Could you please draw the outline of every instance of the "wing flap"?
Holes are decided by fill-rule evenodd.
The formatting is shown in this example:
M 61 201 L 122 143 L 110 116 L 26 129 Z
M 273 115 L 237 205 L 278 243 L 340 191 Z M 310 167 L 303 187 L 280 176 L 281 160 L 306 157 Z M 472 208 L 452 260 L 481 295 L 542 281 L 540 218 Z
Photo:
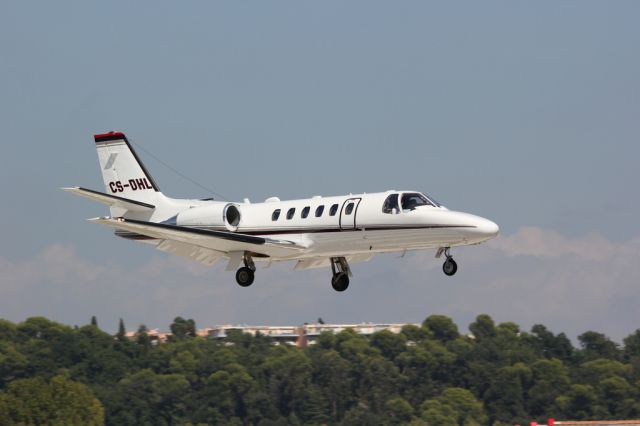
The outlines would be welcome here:
M 170 240 L 163 240 L 155 247 L 159 250 L 172 254 L 191 259 L 199 262 L 205 265 L 210 266 L 214 265 L 225 253 L 218 251 Z
M 144 212 L 147 211 L 154 210 L 155 206 L 147 203 L 116 196 L 85 188 L 79 187 L 70 187 L 68 188 L 62 188 L 62 190 L 108 205 L 112 207 L 119 207 L 127 210 Z
M 290 257 L 307 248 L 290 241 L 279 240 L 232 232 L 207 230 L 199 228 L 194 228 L 120 218 L 97 218 L 90 221 L 108 226 L 133 232 L 162 240 L 167 240 L 216 251 L 226 254 L 237 251 L 250 251 L 272 257 Z

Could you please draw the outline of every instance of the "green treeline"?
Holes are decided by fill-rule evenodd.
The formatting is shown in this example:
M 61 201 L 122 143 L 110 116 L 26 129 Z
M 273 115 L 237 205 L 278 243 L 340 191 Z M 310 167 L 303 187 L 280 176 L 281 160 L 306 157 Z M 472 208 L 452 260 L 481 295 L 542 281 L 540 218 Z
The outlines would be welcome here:
M 100 330 L 94 317 L 89 325 L 75 329 L 37 316 L 18 324 L 0 320 L 0 424 L 139 425 L 229 424 L 234 425 L 338 424 L 349 425 L 510 425 L 553 417 L 560 419 L 615 419 L 640 417 L 640 329 L 625 339 L 622 347 L 593 330 L 579 336 L 580 348 L 574 348 L 565 334 L 555 334 L 540 324 L 523 333 L 515 323 L 496 324 L 488 315 L 481 315 L 468 327 L 474 337 L 463 336 L 449 317 L 432 315 L 419 327 L 407 325 L 399 335 L 384 330 L 366 338 L 349 330 L 336 334 L 325 333 L 308 349 L 275 344 L 267 337 L 231 332 L 224 341 L 195 337 L 195 322 L 177 317 L 171 327 L 174 337 L 167 343 L 153 346 L 143 326 L 135 341 L 126 340 L 122 321 L 115 337 Z

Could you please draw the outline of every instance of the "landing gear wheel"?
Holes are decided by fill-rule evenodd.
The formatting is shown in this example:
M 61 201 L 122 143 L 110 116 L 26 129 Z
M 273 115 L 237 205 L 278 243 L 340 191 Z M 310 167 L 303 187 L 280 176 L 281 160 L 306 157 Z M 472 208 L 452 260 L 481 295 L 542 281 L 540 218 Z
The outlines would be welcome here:
M 450 257 L 446 259 L 446 260 L 443 264 L 443 272 L 448 276 L 453 276 L 457 271 L 457 263 L 453 260 L 454 259 Z
M 254 279 L 254 271 L 247 267 L 242 267 L 236 271 L 236 280 L 239 285 L 243 287 L 248 287 L 253 283 Z
M 348 288 L 349 284 L 349 278 L 347 274 L 343 272 L 339 272 L 332 277 L 332 285 L 333 289 L 339 292 L 343 292 L 344 291 Z

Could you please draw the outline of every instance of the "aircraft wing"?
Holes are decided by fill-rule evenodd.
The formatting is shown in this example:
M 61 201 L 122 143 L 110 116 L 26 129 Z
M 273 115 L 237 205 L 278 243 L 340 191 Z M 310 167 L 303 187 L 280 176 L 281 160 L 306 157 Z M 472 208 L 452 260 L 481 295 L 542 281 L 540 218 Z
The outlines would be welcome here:
M 162 240 L 168 247 L 172 245 L 177 248 L 184 250 L 187 245 L 197 248 L 205 249 L 208 253 L 216 252 L 223 256 L 233 252 L 242 252 L 247 251 L 277 258 L 295 257 L 307 248 L 295 242 L 286 240 L 281 240 L 225 231 L 217 231 L 136 220 L 120 218 L 95 218 L 90 221 L 97 223 Z
M 68 188 L 62 188 L 64 191 L 72 193 L 113 207 L 118 207 L 133 211 L 149 211 L 155 209 L 156 206 L 138 201 L 112 195 L 93 190 L 80 187 L 70 187 Z

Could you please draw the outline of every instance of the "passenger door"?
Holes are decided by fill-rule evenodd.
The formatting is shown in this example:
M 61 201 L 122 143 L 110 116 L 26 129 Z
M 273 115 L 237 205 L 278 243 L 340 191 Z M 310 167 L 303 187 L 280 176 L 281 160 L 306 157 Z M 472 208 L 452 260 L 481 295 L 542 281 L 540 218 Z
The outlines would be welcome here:
M 362 198 L 350 198 L 345 201 L 342 206 L 340 213 L 340 230 L 351 230 L 356 228 L 356 219 L 357 209 L 360 202 Z

